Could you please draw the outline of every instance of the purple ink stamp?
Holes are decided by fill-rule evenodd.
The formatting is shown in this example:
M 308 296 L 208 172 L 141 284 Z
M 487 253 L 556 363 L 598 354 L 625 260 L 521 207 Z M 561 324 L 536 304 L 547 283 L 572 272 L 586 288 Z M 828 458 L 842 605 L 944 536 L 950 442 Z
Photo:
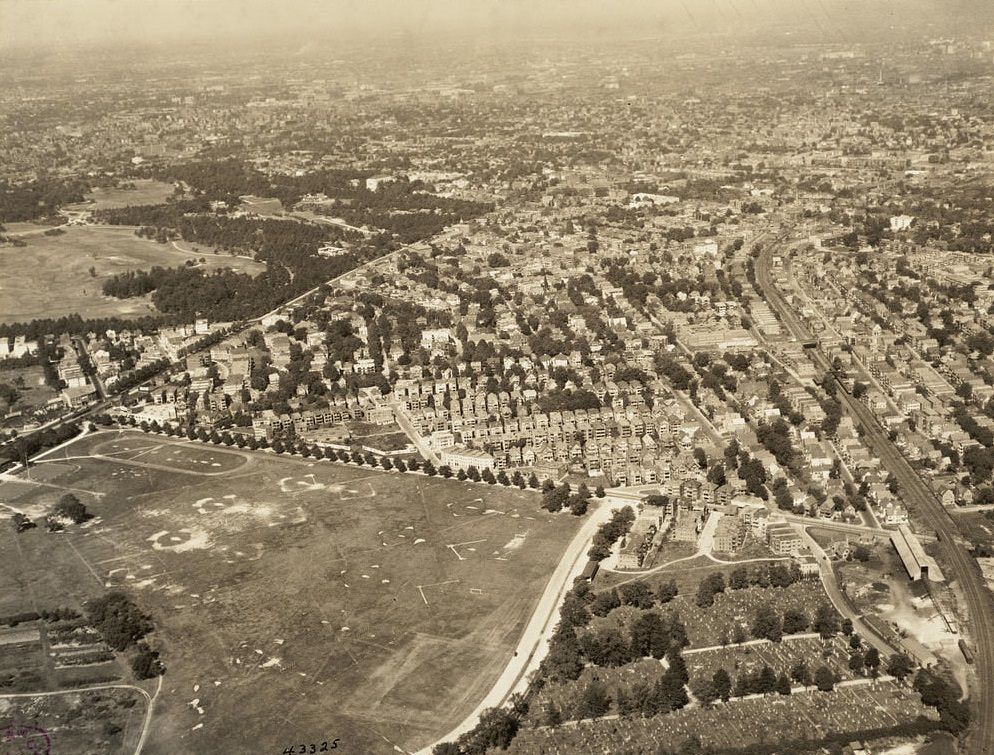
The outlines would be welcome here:
M 32 725 L 12 723 L 0 729 L 0 755 L 51 755 L 51 738 L 47 731 L 42 728 Z

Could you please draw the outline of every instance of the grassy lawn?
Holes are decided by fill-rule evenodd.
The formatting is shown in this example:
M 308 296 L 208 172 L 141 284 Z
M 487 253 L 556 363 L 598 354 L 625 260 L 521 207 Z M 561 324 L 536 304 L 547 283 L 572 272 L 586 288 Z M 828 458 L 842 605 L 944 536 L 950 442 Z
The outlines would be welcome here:
M 256 197 L 251 195 L 242 196 L 241 208 L 249 212 L 256 213 L 260 215 L 282 214 L 284 211 L 283 205 L 279 199 L 271 198 Z
M 371 450 L 375 452 L 386 453 L 398 452 L 413 448 L 407 435 L 401 432 L 354 439 L 354 442 L 358 442 L 363 448 Z
M 742 547 L 736 551 L 730 552 L 723 552 L 715 550 L 715 555 L 723 560 L 732 561 L 740 561 L 759 558 L 777 558 L 778 556 L 771 551 L 766 543 L 758 539 L 754 536 L 750 535 Z
M 961 533 L 973 546 L 989 547 L 994 546 L 994 520 L 988 516 L 988 512 L 971 512 L 965 513 L 955 512 L 955 520 Z
M 18 411 L 29 413 L 38 408 L 43 408 L 46 402 L 59 395 L 44 382 L 44 369 L 40 366 L 16 367 L 3 367 L 4 362 L 0 362 L 0 382 L 15 386 L 18 396 L 12 409 Z
M 174 185 L 149 179 L 137 179 L 133 182 L 134 188 L 97 187 L 85 197 L 87 201 L 78 204 L 68 205 L 65 209 L 76 210 L 91 210 L 116 209 L 131 206 L 162 204 L 174 193 Z
M 690 543 L 671 541 L 668 540 L 663 542 L 659 549 L 653 555 L 649 561 L 643 565 L 643 569 L 651 568 L 661 566 L 675 560 L 687 558 L 693 555 L 696 551 L 696 546 Z M 672 568 L 676 569 L 678 565 L 674 565 Z
M 834 530 L 816 527 L 810 527 L 806 529 L 811 536 L 821 547 L 826 548 L 830 546 L 834 543 L 844 541 L 851 537 L 847 533 Z
M 643 581 L 655 591 L 664 582 L 676 581 L 680 594 L 693 595 L 704 578 L 713 573 L 723 573 L 726 577 L 736 566 L 717 563 L 704 556 L 684 560 L 646 575 L 630 574 L 623 572 L 601 572 L 596 577 L 594 588 L 598 591 L 634 581 Z M 679 550 L 674 550 L 674 557 L 682 557 Z
M 169 441 L 153 436 L 130 434 L 121 436 L 112 434 L 101 436 L 99 441 L 87 445 L 86 454 L 111 458 L 138 465 L 161 466 L 185 472 L 205 473 L 214 475 L 234 471 L 248 463 L 249 457 L 247 453 L 228 451 L 194 442 Z
M 0 499 L 35 516 L 71 488 L 97 517 L 58 536 L 38 529 L 16 535 L 8 525 L 1 528 L 0 615 L 47 605 L 77 605 L 111 587 L 123 587 L 154 615 L 167 672 L 146 752 L 279 752 L 292 743 L 342 739 L 340 747 L 355 753 L 391 752 L 395 743 L 409 751 L 430 743 L 471 711 L 502 670 L 546 582 L 581 520 L 540 510 L 536 494 L 424 477 L 172 442 L 135 433 L 97 433 L 70 446 L 55 460 L 32 467 L 32 481 L 5 482 Z
M 85 317 L 138 316 L 155 312 L 148 297 L 121 300 L 103 296 L 101 291 L 102 281 L 116 274 L 132 270 L 143 270 L 155 266 L 172 267 L 182 265 L 189 259 L 205 258 L 204 269 L 210 270 L 227 267 L 255 274 L 263 270 L 265 266 L 245 258 L 213 254 L 208 248 L 193 252 L 187 244 L 160 244 L 135 236 L 132 228 L 100 226 L 66 226 L 62 235 L 46 236 L 38 230 L 26 231 L 21 237 L 28 245 L 24 247 L 0 246 L 0 264 L 5 272 L 0 282 L 0 322 L 6 323 L 78 313 Z

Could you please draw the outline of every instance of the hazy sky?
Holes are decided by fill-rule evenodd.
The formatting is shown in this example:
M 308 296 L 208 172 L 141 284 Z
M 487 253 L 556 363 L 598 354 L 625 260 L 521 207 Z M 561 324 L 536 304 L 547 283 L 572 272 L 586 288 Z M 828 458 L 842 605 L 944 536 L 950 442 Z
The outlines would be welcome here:
M 994 0 L 0 0 L 0 48 L 60 46 L 67 47 L 123 41 L 130 43 L 168 43 L 180 40 L 246 40 L 290 34 L 311 38 L 327 35 L 382 36 L 399 35 L 430 39 L 433 34 L 458 32 L 470 35 L 517 35 L 534 31 L 642 33 L 678 32 L 684 26 L 700 33 L 711 25 L 753 27 L 778 21 L 859 29 L 870 23 L 885 26 L 889 22 L 904 22 L 922 12 L 922 18 L 942 22 L 974 15 L 980 23 L 990 23 Z

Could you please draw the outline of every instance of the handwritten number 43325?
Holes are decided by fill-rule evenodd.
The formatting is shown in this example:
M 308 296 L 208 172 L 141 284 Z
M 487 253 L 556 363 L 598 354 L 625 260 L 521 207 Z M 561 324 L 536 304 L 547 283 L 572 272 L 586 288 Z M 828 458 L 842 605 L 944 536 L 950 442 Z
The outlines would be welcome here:
M 316 753 L 327 752 L 338 748 L 340 739 L 336 738 L 332 742 L 324 741 L 320 743 L 302 744 L 296 747 L 291 745 L 283 750 L 283 755 L 300 755 Z

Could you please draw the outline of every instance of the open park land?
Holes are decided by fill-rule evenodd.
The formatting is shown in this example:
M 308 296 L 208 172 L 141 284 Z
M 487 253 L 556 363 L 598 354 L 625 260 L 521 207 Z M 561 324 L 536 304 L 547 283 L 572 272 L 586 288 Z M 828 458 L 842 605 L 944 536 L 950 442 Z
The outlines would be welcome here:
M 95 432 L 53 453 L 23 476 L 0 483 L 0 505 L 37 517 L 61 494 L 72 490 L 96 517 L 59 535 L 40 528 L 16 535 L 11 527 L 0 527 L 0 615 L 82 602 L 111 588 L 124 588 L 153 616 L 157 628 L 151 642 L 161 647 L 167 671 L 155 705 L 146 752 L 280 752 L 292 744 L 340 740 L 340 750 L 367 753 L 416 750 L 444 734 L 471 712 L 502 671 L 547 581 L 580 520 L 543 511 L 534 493 L 214 447 L 131 432 Z
M 136 179 L 124 188 L 112 187 L 96 187 L 86 195 L 86 201 L 76 204 L 66 205 L 65 210 L 91 210 L 116 209 L 131 206 L 162 204 L 173 194 L 175 188 L 173 184 L 149 179 Z
M 254 274 L 263 271 L 264 265 L 247 258 L 216 254 L 204 247 L 195 251 L 185 242 L 162 244 L 135 236 L 133 227 L 95 226 L 62 226 L 60 235 L 45 235 L 46 227 L 12 223 L 8 228 L 9 236 L 23 240 L 27 246 L 0 246 L 0 267 L 5 272 L 0 279 L 0 322 L 8 323 L 77 313 L 84 317 L 131 317 L 155 313 L 149 297 L 122 299 L 104 296 L 101 289 L 104 280 L 116 274 L 133 270 L 144 270 L 155 266 L 173 267 L 185 264 L 187 260 L 205 258 L 204 269 L 212 270 L 226 267 Z
M 18 395 L 15 403 L 12 408 L 19 411 L 32 411 L 43 407 L 51 400 L 58 397 L 58 393 L 45 382 L 44 369 L 39 365 L 35 365 L 19 367 L 7 367 L 0 363 L 0 381 L 16 386 Z

